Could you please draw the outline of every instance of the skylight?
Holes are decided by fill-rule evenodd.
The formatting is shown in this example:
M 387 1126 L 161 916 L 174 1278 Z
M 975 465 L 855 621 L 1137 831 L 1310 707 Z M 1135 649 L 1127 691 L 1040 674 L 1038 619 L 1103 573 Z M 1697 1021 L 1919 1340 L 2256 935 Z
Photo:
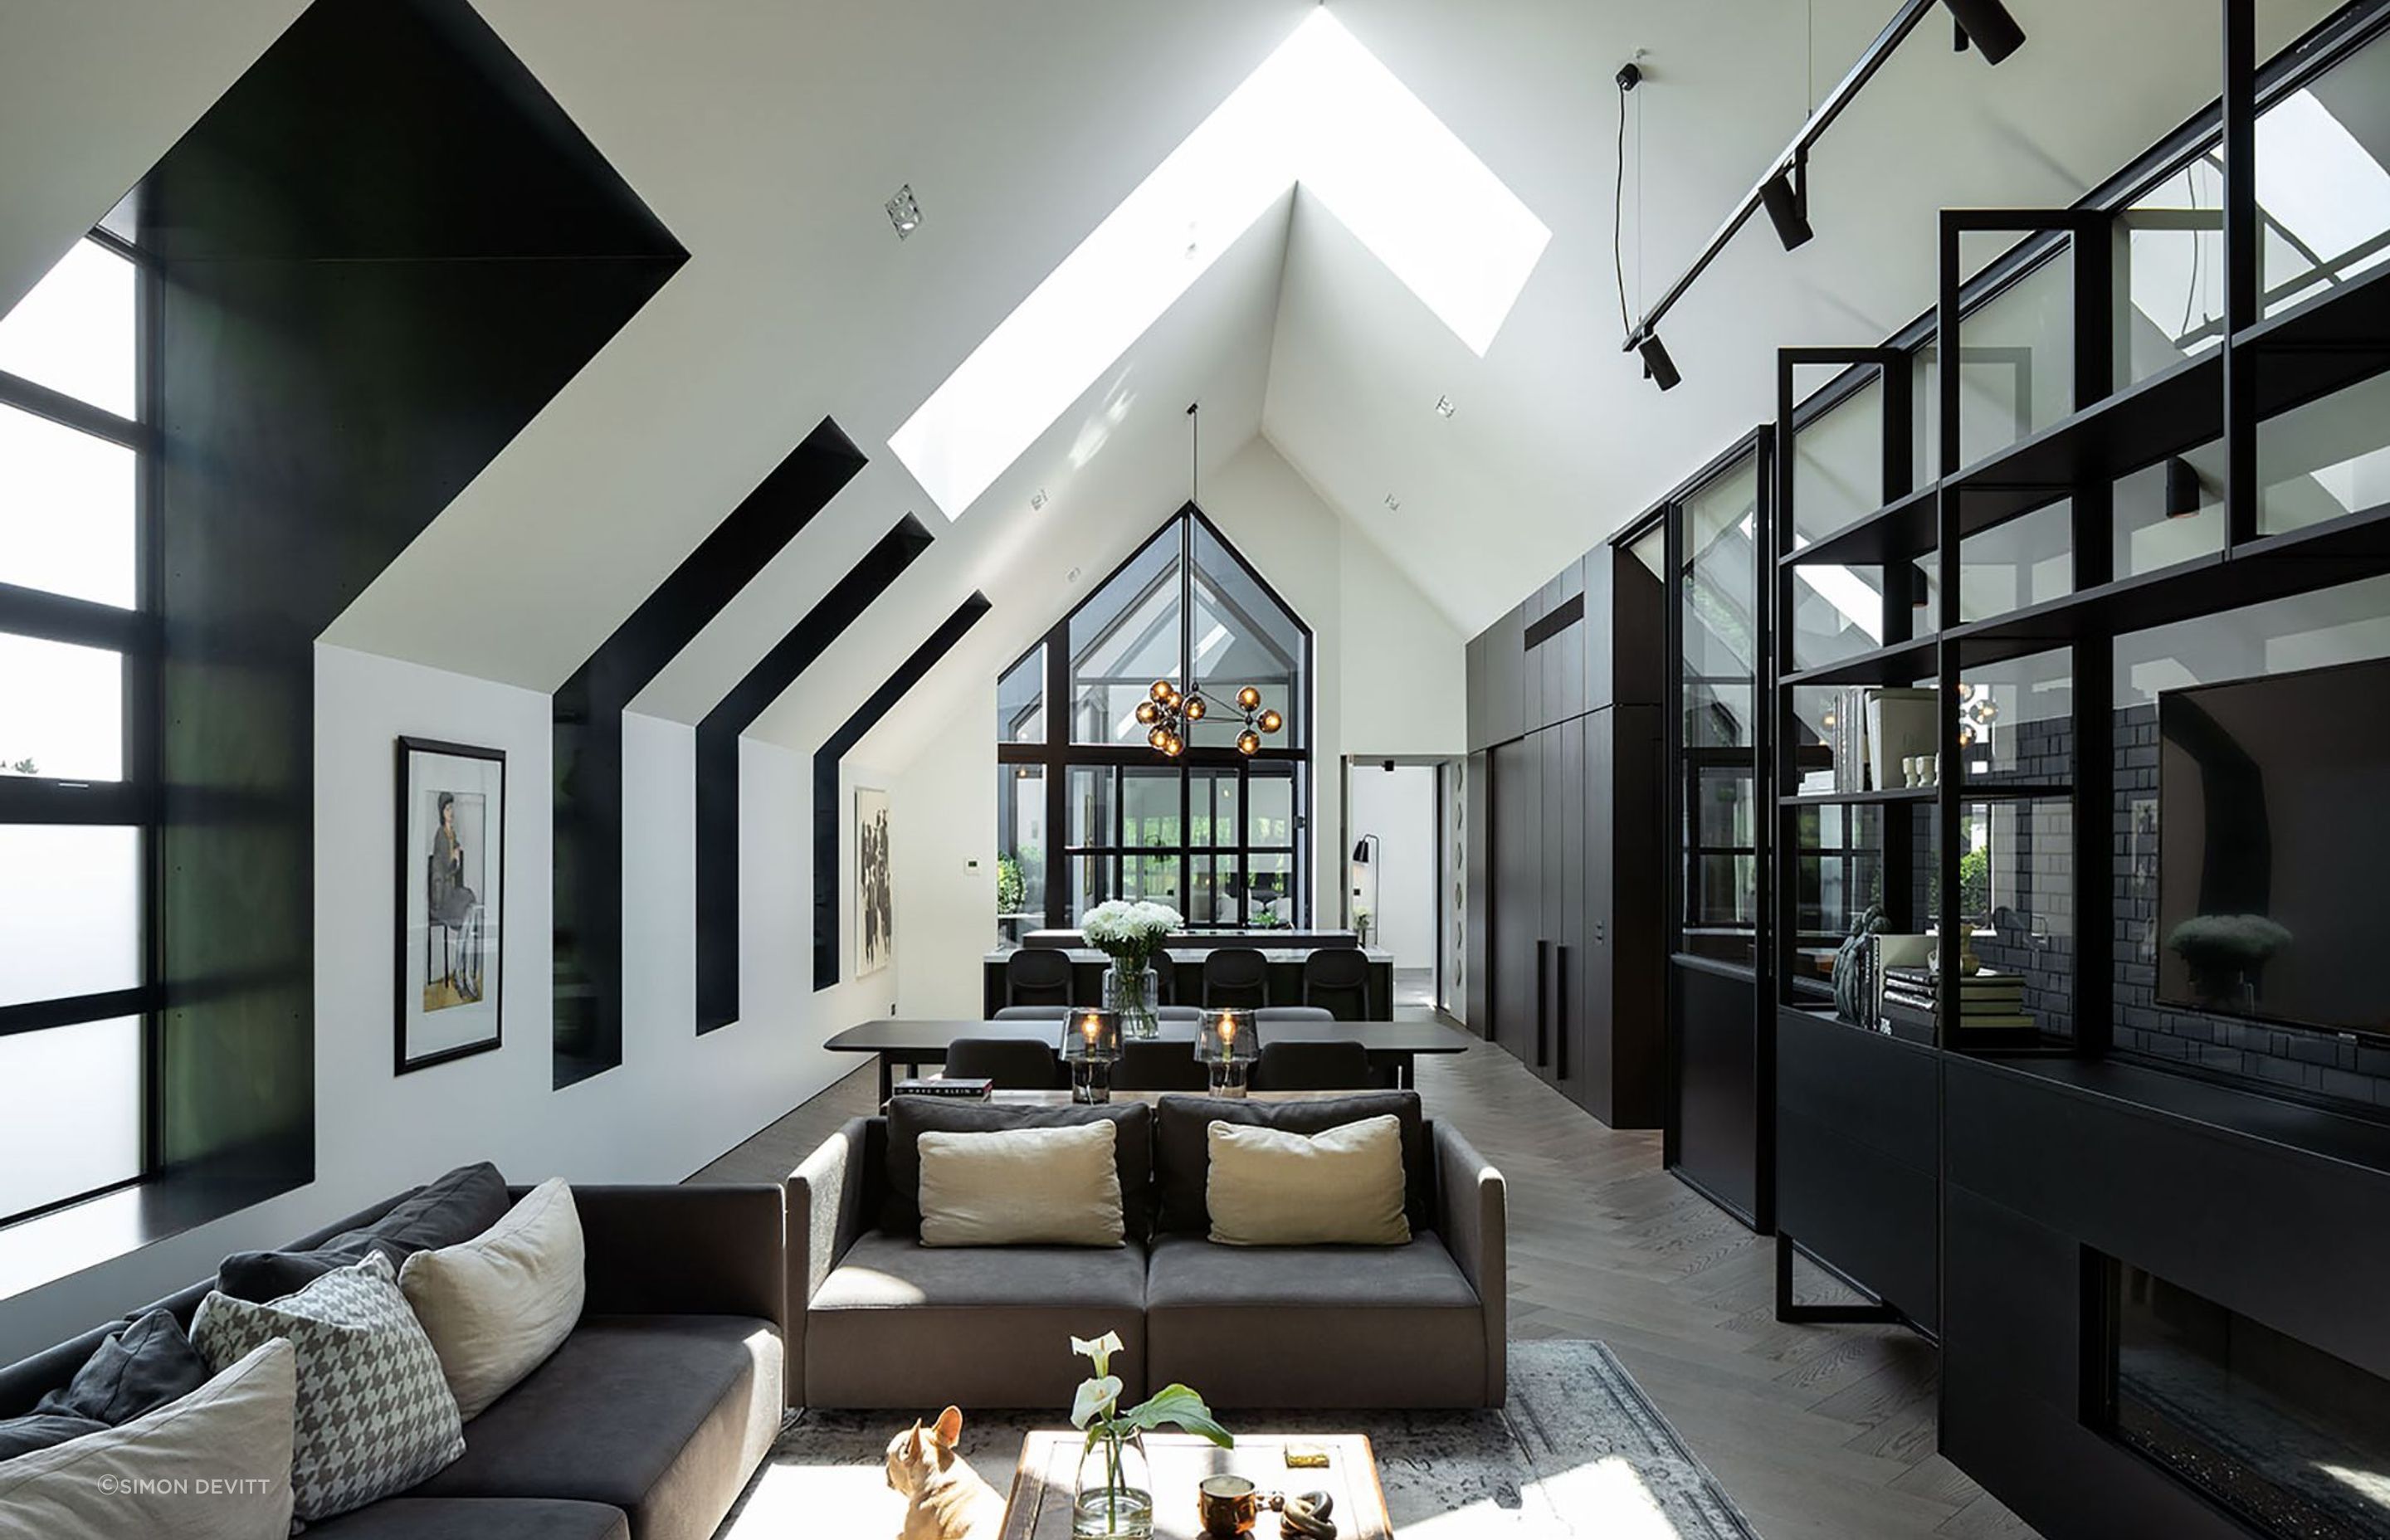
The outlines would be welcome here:
M 1316 11 L 1142 182 L 987 338 L 892 437 L 889 444 L 950 520 L 957 518 L 1270 207 L 1300 182 L 1464 343 L 1483 356 L 1549 241 L 1549 231 L 1458 138 L 1325 10 Z

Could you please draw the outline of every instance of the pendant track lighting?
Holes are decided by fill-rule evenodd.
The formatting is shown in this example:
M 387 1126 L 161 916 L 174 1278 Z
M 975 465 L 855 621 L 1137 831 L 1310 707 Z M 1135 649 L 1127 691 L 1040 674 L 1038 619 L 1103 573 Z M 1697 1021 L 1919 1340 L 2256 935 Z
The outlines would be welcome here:
M 1660 338 L 1655 333 L 1642 340 L 1638 345 L 1643 366 L 1644 377 L 1653 381 L 1663 392 L 1672 390 L 1680 382 L 1680 376 Z
M 2025 42 L 2026 34 L 2001 0 L 1943 0 L 1960 31 L 1960 46 L 1972 44 L 1989 64 L 1998 65 Z
M 1790 169 L 1779 173 L 1760 187 L 1760 200 L 1785 250 L 1792 251 L 1814 238 L 1814 230 L 1807 218 L 1805 157 Z

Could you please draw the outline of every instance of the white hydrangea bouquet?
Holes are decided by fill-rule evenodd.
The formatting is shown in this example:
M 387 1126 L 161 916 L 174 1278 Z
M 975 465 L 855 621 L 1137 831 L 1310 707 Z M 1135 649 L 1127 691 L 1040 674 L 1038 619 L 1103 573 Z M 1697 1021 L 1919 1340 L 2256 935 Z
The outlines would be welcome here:
M 1151 971 L 1152 961 L 1169 936 L 1184 930 L 1184 918 L 1172 906 L 1150 902 L 1115 900 L 1103 903 L 1082 917 L 1081 930 L 1088 942 L 1113 959 L 1105 983 L 1105 1007 L 1120 1011 L 1124 1036 L 1150 1036 L 1158 1032 L 1158 981 Z

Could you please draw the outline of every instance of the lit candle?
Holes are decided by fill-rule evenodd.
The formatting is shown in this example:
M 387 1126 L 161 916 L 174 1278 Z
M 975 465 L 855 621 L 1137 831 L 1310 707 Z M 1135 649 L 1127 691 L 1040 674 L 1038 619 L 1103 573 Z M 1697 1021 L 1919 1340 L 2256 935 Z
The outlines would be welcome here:
M 1100 1019 L 1093 1012 L 1083 1017 L 1081 1028 L 1087 1048 L 1091 1051 L 1095 1048 L 1100 1029 Z
M 1233 1043 L 1236 1033 L 1236 1021 L 1232 1013 L 1223 1012 L 1219 1021 L 1219 1034 L 1224 1057 L 1227 1057 L 1233 1050 Z

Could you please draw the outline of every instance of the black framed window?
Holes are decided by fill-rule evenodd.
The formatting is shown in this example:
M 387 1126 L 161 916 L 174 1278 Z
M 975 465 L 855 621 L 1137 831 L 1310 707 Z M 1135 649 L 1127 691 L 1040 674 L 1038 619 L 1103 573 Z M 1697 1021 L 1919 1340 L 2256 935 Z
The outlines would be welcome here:
M 1095 905 L 1118 897 L 1169 903 L 1198 930 L 1307 927 L 1311 631 L 1191 504 L 1169 521 L 997 679 L 998 940 L 1012 945 L 1030 929 L 1069 927 Z M 1135 711 L 1159 678 L 1227 703 L 1249 686 L 1283 719 L 1283 730 L 1251 757 L 1234 748 L 1239 724 L 1228 712 L 1191 724 L 1184 753 L 1168 759 L 1149 746 Z
M 79 241 L 0 321 L 0 1226 L 140 1180 L 155 1168 L 153 1060 L 158 1001 L 153 897 L 156 667 L 150 354 L 151 276 L 134 250 L 102 231 Z

